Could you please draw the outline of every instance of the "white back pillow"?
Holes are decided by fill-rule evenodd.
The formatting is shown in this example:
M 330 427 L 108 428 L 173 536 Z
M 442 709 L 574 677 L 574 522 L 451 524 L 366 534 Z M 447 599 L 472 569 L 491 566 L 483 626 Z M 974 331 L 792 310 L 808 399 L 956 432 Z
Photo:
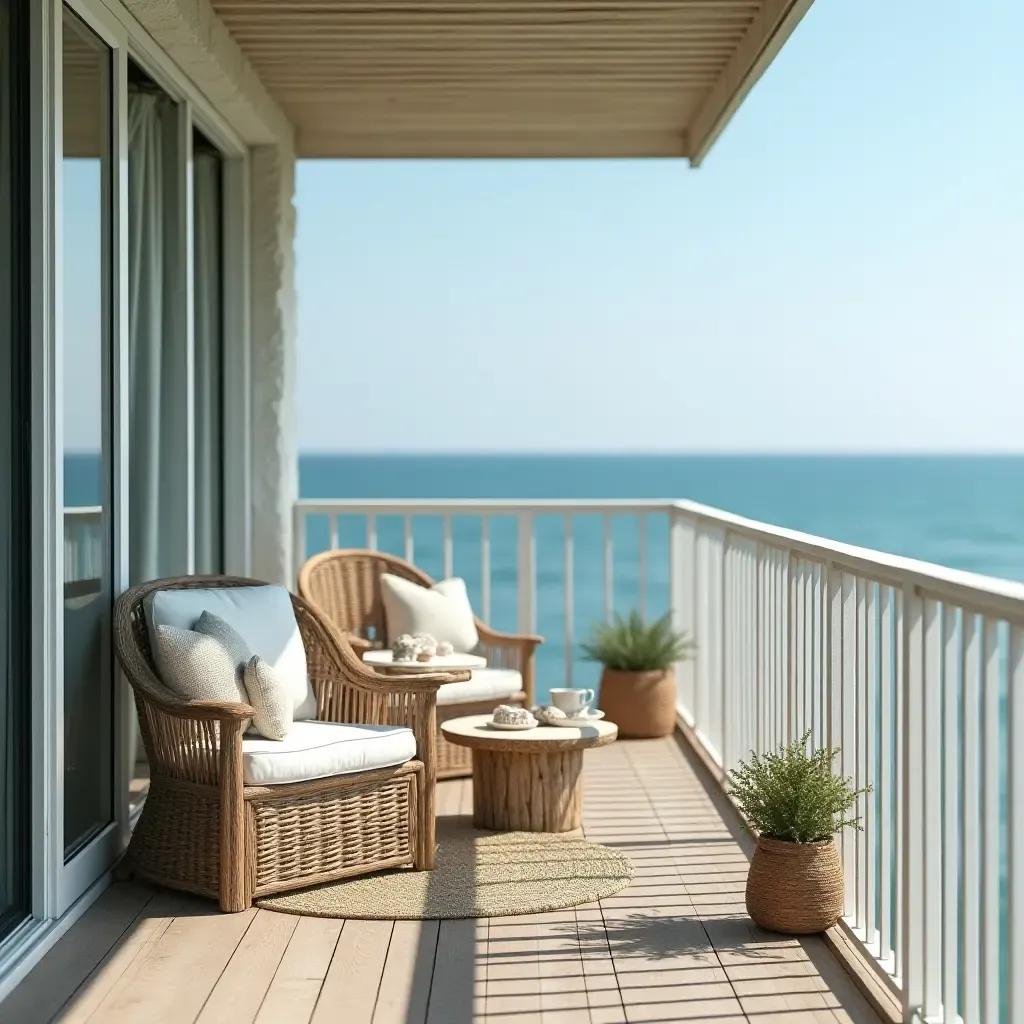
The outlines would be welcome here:
M 151 647 L 158 672 L 164 672 L 156 639 L 156 628 L 163 625 L 191 631 L 204 611 L 220 617 L 240 634 L 252 653 L 270 665 L 291 696 L 295 721 L 316 718 L 316 700 L 308 679 L 305 650 L 288 592 L 283 586 L 266 586 L 155 591 L 147 597 L 144 605 Z
M 391 574 L 382 574 L 381 583 L 389 644 L 402 634 L 427 633 L 440 642 L 450 642 L 457 653 L 470 653 L 478 646 L 479 638 L 464 579 L 456 577 L 444 580 L 428 588 Z

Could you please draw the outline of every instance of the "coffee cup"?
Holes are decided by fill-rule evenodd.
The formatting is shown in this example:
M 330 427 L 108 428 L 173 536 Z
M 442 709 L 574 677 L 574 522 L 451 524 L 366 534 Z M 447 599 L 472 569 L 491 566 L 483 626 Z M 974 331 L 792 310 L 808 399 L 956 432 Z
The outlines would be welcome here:
M 595 696 L 594 690 L 586 688 L 555 688 L 550 691 L 550 702 L 569 717 L 577 717 L 583 713 L 594 700 Z

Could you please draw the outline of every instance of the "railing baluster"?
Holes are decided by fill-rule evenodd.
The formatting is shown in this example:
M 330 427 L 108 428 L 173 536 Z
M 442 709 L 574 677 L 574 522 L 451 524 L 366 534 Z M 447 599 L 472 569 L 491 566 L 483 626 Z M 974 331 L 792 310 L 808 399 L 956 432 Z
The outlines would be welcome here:
M 981 924 L 982 997 L 981 1018 L 987 1024 L 1000 1020 L 1000 830 L 1000 722 L 999 713 L 1000 691 L 1000 667 L 997 623 L 984 616 L 983 622 L 982 737 L 982 853 L 981 867 L 982 901 Z
M 893 735 L 893 636 L 894 616 L 892 588 L 883 585 L 880 589 L 881 606 L 879 648 L 879 664 L 880 738 L 881 756 L 879 790 L 879 809 L 881 824 L 879 832 L 880 845 L 879 954 L 885 962 L 893 958 L 894 940 L 892 923 L 893 905 L 893 880 L 892 862 L 894 847 L 893 834 L 895 767 L 895 743 Z
M 443 574 L 446 579 L 451 578 L 454 574 L 454 561 L 452 527 L 452 520 L 450 514 L 443 516 Z
M 963 809 L 963 889 L 962 902 L 963 924 L 963 981 L 962 1010 L 964 1024 L 981 1024 L 980 956 L 981 944 L 981 808 L 979 794 L 981 773 L 980 726 L 981 676 L 980 667 L 981 642 L 978 616 L 965 610 L 963 614 L 963 640 L 961 654 L 963 689 L 963 770 L 961 780 L 961 797 Z
M 611 621 L 614 605 L 613 580 L 613 554 L 612 521 L 611 516 L 606 513 L 603 518 L 604 548 L 604 559 L 603 563 L 604 577 L 604 615 L 606 623 Z
M 376 551 L 378 547 L 376 525 L 376 516 L 372 513 L 367 515 L 366 520 L 366 545 L 368 550 Z
M 638 517 L 638 605 L 641 617 L 646 619 L 646 593 L 647 587 L 646 556 L 647 552 L 646 531 L 647 522 L 645 514 L 641 513 Z
M 536 632 L 535 613 L 536 561 L 533 515 L 529 513 L 521 513 L 518 522 L 518 627 L 521 633 L 531 634 Z
M 564 520 L 564 602 L 565 630 L 564 634 L 566 686 L 572 687 L 574 653 L 574 567 L 573 562 L 574 554 L 573 521 L 571 515 L 565 515 Z
M 861 789 L 867 785 L 869 774 L 867 759 L 868 706 L 867 621 L 867 581 L 858 575 L 856 582 L 857 641 L 856 646 L 856 786 Z M 866 831 L 855 830 L 853 834 L 856 865 L 856 923 L 858 928 L 865 929 L 867 916 L 868 852 Z M 867 805 L 866 794 L 858 797 L 856 808 L 862 821 L 866 821 Z
M 491 624 L 491 563 L 490 540 L 490 517 L 485 513 L 481 518 L 481 593 L 483 620 L 486 624 Z
M 903 945 L 902 966 L 905 1005 L 914 1013 L 919 1013 L 924 993 L 924 870 L 924 801 L 922 764 L 924 759 L 923 742 L 924 707 L 924 622 L 922 601 L 911 584 L 903 592 L 903 678 L 904 698 L 900 726 L 903 732 L 903 801 L 902 851 Z
M 413 517 L 407 514 L 403 516 L 403 537 L 404 557 L 408 562 L 413 563 L 415 555 L 414 542 Z M 487 617 L 485 612 L 485 621 L 488 621 Z
M 856 720 L 857 702 L 857 579 L 852 573 L 844 573 L 842 585 L 843 600 L 842 637 L 842 738 L 841 771 L 843 776 L 855 780 L 857 776 L 856 754 L 857 742 Z M 846 829 L 841 836 L 845 889 L 844 916 L 855 921 L 857 910 L 856 900 L 857 889 L 856 842 L 854 830 Z
M 960 925 L 958 875 L 960 853 L 959 755 L 960 706 L 959 701 L 960 638 L 957 626 L 957 609 L 947 602 L 943 607 L 942 711 L 943 717 L 942 762 L 943 773 L 942 846 L 942 995 L 943 1021 L 952 1024 L 959 1018 L 958 992 Z
M 924 603 L 924 657 L 923 661 L 924 729 L 922 766 L 923 770 L 924 924 L 924 983 L 923 1012 L 929 1019 L 940 1012 L 942 995 L 942 809 L 942 665 L 941 618 L 939 602 L 927 599 Z
M 904 980 L 904 997 L 906 992 L 904 955 L 906 951 L 906 916 L 907 901 L 905 868 L 907 862 L 906 833 L 908 817 L 906 795 L 907 753 L 906 666 L 906 614 L 903 588 L 893 588 L 894 612 L 895 719 L 894 726 L 894 790 L 896 831 L 894 836 L 895 846 L 895 922 L 894 939 L 895 975 Z
M 339 549 L 339 517 L 335 514 L 329 514 L 329 547 L 331 551 Z
M 1009 890 L 1008 899 L 1009 947 L 1007 961 L 1010 965 L 1008 1020 L 1018 1022 L 1024 1020 L 1024 629 L 1013 624 L 1010 629 L 1010 648 L 1008 722 L 1009 780 L 1008 823 L 1009 848 L 1008 865 Z
M 876 851 L 878 847 L 878 821 L 877 812 L 879 783 L 878 772 L 878 709 L 877 696 L 879 680 L 877 670 L 878 646 L 878 588 L 874 582 L 869 580 L 867 584 L 867 600 L 866 615 L 867 637 L 866 694 L 867 700 L 866 723 L 866 782 L 872 786 L 872 792 L 864 798 L 866 805 L 863 840 L 866 857 L 866 911 L 864 923 L 865 940 L 873 948 L 877 941 L 877 921 L 876 917 L 877 889 Z

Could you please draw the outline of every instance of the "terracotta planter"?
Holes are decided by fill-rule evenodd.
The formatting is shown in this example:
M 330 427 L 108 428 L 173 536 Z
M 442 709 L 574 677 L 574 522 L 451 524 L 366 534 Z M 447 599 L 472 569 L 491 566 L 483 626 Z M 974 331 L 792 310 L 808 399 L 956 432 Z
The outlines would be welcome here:
M 793 843 L 759 837 L 748 875 L 746 890 L 746 905 L 749 916 L 764 929 L 790 934 L 814 934 L 825 930 L 835 924 L 842 913 L 844 898 L 844 882 L 842 866 L 833 840 L 814 843 Z
M 601 677 L 598 705 L 605 713 L 608 720 L 616 724 L 621 738 L 655 738 L 670 735 L 675 726 L 676 686 L 672 669 L 643 672 L 617 671 L 605 668 Z

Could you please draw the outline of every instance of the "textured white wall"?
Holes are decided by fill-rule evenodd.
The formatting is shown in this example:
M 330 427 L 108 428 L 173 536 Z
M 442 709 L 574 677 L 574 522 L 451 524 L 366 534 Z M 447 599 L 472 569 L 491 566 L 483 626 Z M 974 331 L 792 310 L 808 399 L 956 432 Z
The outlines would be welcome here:
M 295 210 L 294 206 L 295 160 L 282 146 L 255 146 L 251 158 L 252 320 L 251 378 L 252 382 L 251 439 L 253 519 L 252 573 L 257 578 L 292 584 L 298 567 L 291 566 L 292 506 L 298 495 L 296 388 L 296 300 L 294 280 Z
M 291 125 L 268 93 L 242 52 L 207 0 L 123 0 L 125 6 L 250 147 L 251 386 L 252 574 L 259 578 L 293 585 L 295 567 L 291 567 L 292 505 L 298 494 L 295 391 L 296 367 L 296 321 L 294 271 L 295 211 L 293 201 L 295 177 L 294 143 Z

